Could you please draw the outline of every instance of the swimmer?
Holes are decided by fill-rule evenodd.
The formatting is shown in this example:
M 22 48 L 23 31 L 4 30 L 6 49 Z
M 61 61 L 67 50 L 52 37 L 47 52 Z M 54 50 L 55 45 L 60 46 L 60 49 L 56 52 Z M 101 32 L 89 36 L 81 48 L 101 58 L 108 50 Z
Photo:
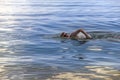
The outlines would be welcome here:
M 91 39 L 92 38 L 91 35 L 86 32 L 82 29 L 79 29 L 75 31 L 70 34 L 66 33 L 67 32 L 62 32 L 60 36 L 62 38 L 77 39 L 75 40 L 82 39 Z

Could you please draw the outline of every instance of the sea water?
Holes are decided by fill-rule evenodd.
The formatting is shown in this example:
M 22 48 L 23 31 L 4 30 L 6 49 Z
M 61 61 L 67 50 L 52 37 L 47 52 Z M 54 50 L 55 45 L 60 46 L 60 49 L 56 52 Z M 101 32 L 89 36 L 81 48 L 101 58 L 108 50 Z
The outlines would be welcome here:
M 119 36 L 120 28 L 120 0 L 0 0 L 0 80 L 119 80 L 120 78 L 120 34 Z M 91 34 L 94 34 L 95 38 L 87 41 L 79 41 L 67 39 L 62 39 L 58 36 L 61 32 L 65 32 L 69 33 L 76 30 L 81 28 Z

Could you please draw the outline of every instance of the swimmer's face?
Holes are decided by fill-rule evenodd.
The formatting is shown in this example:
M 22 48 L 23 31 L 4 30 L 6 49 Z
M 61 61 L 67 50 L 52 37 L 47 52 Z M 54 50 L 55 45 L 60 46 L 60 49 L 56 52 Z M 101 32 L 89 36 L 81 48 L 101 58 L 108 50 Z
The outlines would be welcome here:
M 63 32 L 62 32 L 60 36 L 61 37 L 65 38 L 69 38 L 69 35 L 67 33 Z

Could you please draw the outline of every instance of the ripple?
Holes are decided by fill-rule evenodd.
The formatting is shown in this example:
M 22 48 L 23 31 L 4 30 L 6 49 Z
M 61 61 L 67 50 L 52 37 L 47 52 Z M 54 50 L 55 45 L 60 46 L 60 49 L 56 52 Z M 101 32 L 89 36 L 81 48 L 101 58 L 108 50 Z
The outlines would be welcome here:
M 35 44 L 33 42 L 22 40 L 12 40 L 8 41 L 4 41 L 0 42 L 0 44 L 7 45 L 14 45 L 27 44 Z
M 73 80 L 86 80 L 97 79 L 95 80 L 99 79 L 98 80 L 102 79 L 107 80 L 114 80 L 114 78 L 115 78 L 119 79 L 120 73 L 118 70 L 113 69 L 110 67 L 95 66 L 86 66 L 86 70 L 87 69 L 92 72 L 86 72 L 88 73 L 82 72 L 65 72 L 57 74 L 53 76 L 51 77 L 53 78 L 49 78 L 45 80 L 51 80 L 56 79 L 60 80 L 63 79 L 68 80 L 66 79 Z
M 0 48 L 0 52 L 1 54 L 4 53 L 14 54 L 14 52 L 13 51 L 8 49 L 9 48 Z
M 90 46 L 86 49 L 93 51 L 102 51 L 103 50 L 101 46 Z
M 45 80 L 47 77 L 47 80 L 64 80 L 62 79 L 71 80 L 92 80 L 90 79 L 97 80 L 112 80 L 119 79 L 120 75 L 120 71 L 113 68 L 114 67 L 118 67 L 119 70 L 120 57 L 119 52 L 120 52 L 119 35 L 114 35 L 110 32 L 115 32 L 120 30 L 119 23 L 120 25 L 120 2 L 117 0 L 76 0 L 72 1 L 68 0 L 29 0 L 0 0 L 0 78 L 3 80 Z M 88 41 L 84 44 L 80 45 L 82 43 L 75 41 L 75 42 L 71 40 L 67 41 L 63 41 L 57 36 L 57 38 L 51 35 L 51 34 L 55 35 L 64 31 L 68 33 L 80 28 L 83 28 L 88 31 L 111 31 L 109 32 L 100 32 L 102 33 L 96 32 L 95 35 L 95 39 Z M 43 65 L 47 65 L 47 69 L 45 66 Z
M 4 31 L 9 32 L 7 31 L 12 32 L 15 30 L 11 28 L 2 28 L 1 26 L 0 31 Z

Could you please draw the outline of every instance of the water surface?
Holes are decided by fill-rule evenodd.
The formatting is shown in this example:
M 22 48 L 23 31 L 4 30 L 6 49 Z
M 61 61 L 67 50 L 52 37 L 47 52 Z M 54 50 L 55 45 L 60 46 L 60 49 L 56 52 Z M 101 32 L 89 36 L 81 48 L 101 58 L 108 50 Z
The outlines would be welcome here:
M 74 1 L 66 0 L 59 0 L 61 1 L 55 0 L 0 0 L 0 79 L 3 80 L 66 80 L 119 80 L 120 76 L 120 36 L 120 7 L 120 1 L 118 0 L 72 0 Z M 57 37 L 60 33 L 64 31 L 69 33 L 80 28 L 82 28 L 88 32 L 95 35 L 95 39 L 90 40 L 86 42 L 77 41 L 68 39 L 62 39 Z

